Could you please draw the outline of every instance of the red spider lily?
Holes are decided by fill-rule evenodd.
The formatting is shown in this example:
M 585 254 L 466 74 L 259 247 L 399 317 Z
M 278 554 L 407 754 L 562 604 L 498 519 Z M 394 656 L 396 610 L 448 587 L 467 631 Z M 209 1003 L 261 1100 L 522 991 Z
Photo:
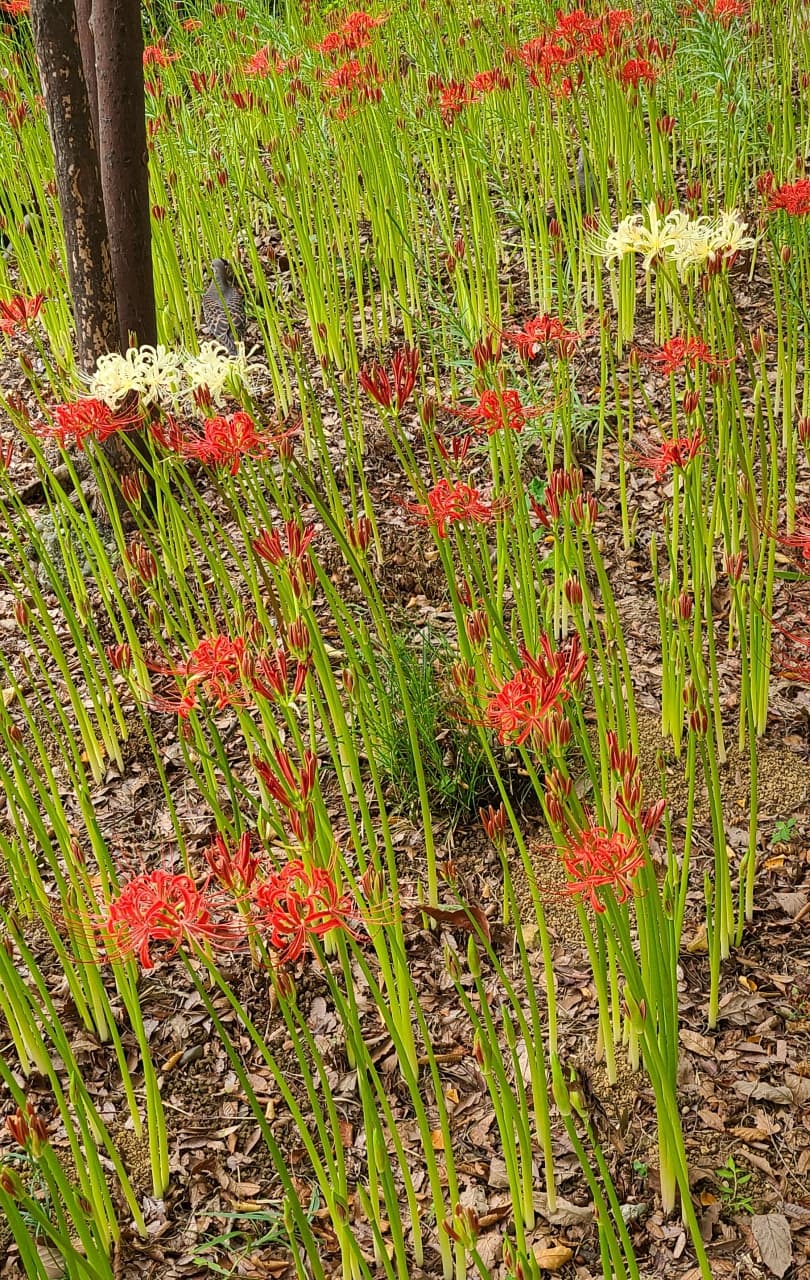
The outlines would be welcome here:
M 810 508 L 796 513 L 794 532 L 790 534 L 775 534 L 776 540 L 781 547 L 797 550 L 799 559 L 810 563 Z
M 768 205 L 769 211 L 784 210 L 788 215 L 796 217 L 803 217 L 810 214 L 810 179 L 800 179 L 795 182 L 782 184 L 770 197 Z
M 575 833 L 570 833 L 560 851 L 563 864 L 569 878 L 566 893 L 578 895 L 598 913 L 604 912 L 606 904 L 599 891 L 610 888 L 618 904 L 626 901 L 632 891 L 631 881 L 644 864 L 644 851 L 636 838 L 619 831 L 610 833 L 603 827 L 593 826 Z
M 181 436 L 178 452 L 184 457 L 196 459 L 207 465 L 228 466 L 231 475 L 237 475 L 243 458 L 261 459 L 267 456 L 271 437 L 259 431 L 256 424 L 248 413 L 241 411 L 225 416 L 215 416 L 205 420 L 202 434 L 185 434 Z
M 184 719 L 196 705 L 197 690 L 201 689 L 207 699 L 215 703 L 219 709 L 229 706 L 245 706 L 250 700 L 248 648 L 246 639 L 240 635 L 232 639 L 219 633 L 203 638 L 191 653 L 186 661 L 176 668 L 167 668 L 153 665 L 151 669 L 186 681 L 185 692 L 177 703 L 160 697 L 153 701 L 160 710 L 174 710 Z
M 0 0 L 0 10 L 13 16 L 19 16 L 30 13 L 30 0 Z
M 503 72 L 496 68 L 478 73 L 471 79 L 467 87 L 467 94 L 469 101 L 478 101 L 483 96 L 498 90 L 508 90 L 512 83 L 510 77 Z
M 82 398 L 71 404 L 56 405 L 52 411 L 54 421 L 35 424 L 34 431 L 40 438 L 55 441 L 63 449 L 71 438 L 81 452 L 86 440 L 91 437 L 98 443 L 102 443 L 111 436 L 140 423 L 140 417 L 136 410 L 129 413 L 115 414 L 103 401 L 93 398 Z
M 543 347 L 552 347 L 561 359 L 570 358 L 581 339 L 581 335 L 574 331 L 567 330 L 558 318 L 543 313 L 536 318 L 526 321 L 520 330 L 504 331 L 503 338 L 514 345 L 522 358 L 528 360 L 537 356 Z
M 452 411 L 478 429 L 485 430 L 487 435 L 491 436 L 501 429 L 513 430 L 520 433 L 529 418 L 537 416 L 540 411 L 536 409 L 529 409 L 522 405 L 518 390 L 501 388 L 496 390 L 488 389 L 483 391 L 475 405 L 456 409 Z
M 698 431 L 692 437 L 682 437 L 669 441 L 665 440 L 658 451 L 646 454 L 636 452 L 628 454 L 628 458 L 635 466 L 652 468 L 658 481 L 663 481 L 669 469 L 674 468 L 684 470 L 697 455 L 705 440 L 704 435 Z
M 314 47 L 317 51 L 328 54 L 333 53 L 351 53 L 367 47 L 370 43 L 373 30 L 387 21 L 388 13 L 375 18 L 360 9 L 349 13 L 340 28 L 327 34 L 323 41 Z
M 540 746 L 549 745 L 557 739 L 563 703 L 570 697 L 585 669 L 586 656 L 581 650 L 577 636 L 573 638 L 568 652 L 552 649 L 549 639 L 543 636 L 538 657 L 531 657 L 526 650 L 522 652 L 523 665 L 488 702 L 486 710 L 486 723 L 496 731 L 501 742 L 521 745 L 531 736 Z
M 619 73 L 619 81 L 623 86 L 637 88 L 641 82 L 652 86 L 658 77 L 658 73 L 649 60 L 634 58 L 625 62 Z
M 14 445 L 14 441 L 9 437 L 0 436 L 0 470 L 7 470 L 10 466 L 13 455 Z
M 438 104 L 442 121 L 446 126 L 450 126 L 454 120 L 471 101 L 467 85 L 463 82 L 452 80 L 440 86 Z
M 337 95 L 339 100 L 335 112 L 338 119 L 346 119 L 361 104 L 371 102 L 380 102 L 382 95 L 382 74 L 373 60 L 364 63 L 352 58 L 327 77 L 324 83 L 326 90 L 333 95 Z
M 391 363 L 391 374 L 377 361 L 368 369 L 362 369 L 358 376 L 358 381 L 367 394 L 382 407 L 400 412 L 410 397 L 414 389 L 420 361 L 420 354 L 418 350 L 406 346 L 393 355 Z
M 259 914 L 258 925 L 268 931 L 268 944 L 278 952 L 279 963 L 296 962 L 312 937 L 322 937 L 338 928 L 355 936 L 349 923 L 353 913 L 353 904 L 349 895 L 340 895 L 334 881 L 326 870 L 316 867 L 308 871 L 299 859 L 290 863 L 256 887 L 253 901 Z
M 145 67 L 153 65 L 165 67 L 178 60 L 182 56 L 178 53 L 170 54 L 160 45 L 149 45 L 144 48 L 143 55 L 143 66 Z
M 171 956 L 177 952 L 183 943 L 195 946 L 206 943 L 232 950 L 242 937 L 237 917 L 233 913 L 233 901 L 208 892 L 205 885 L 200 890 L 188 875 L 158 870 L 136 876 L 127 883 L 109 906 L 102 930 L 102 938 L 114 959 L 136 955 L 145 971 L 154 967 L 149 947 L 156 942 L 172 942 Z
M 277 52 L 268 46 L 257 51 L 245 64 L 243 68 L 245 76 L 268 76 L 271 70 L 279 75 L 284 72 L 286 65 Z
M 38 293 L 32 298 L 26 298 L 21 295 L 16 295 L 5 301 L 0 301 L 0 330 L 8 336 L 18 330 L 23 331 L 38 316 L 45 297 L 44 293 Z
M 261 858 L 251 854 L 251 833 L 242 833 L 235 851 L 230 848 L 221 834 L 217 833 L 212 844 L 205 849 L 203 854 L 212 874 L 226 889 L 235 894 L 242 894 L 252 886 L 261 864 Z
M 748 3 L 738 0 L 699 0 L 695 0 L 694 8 L 708 17 L 726 26 L 735 18 L 743 18 L 747 16 L 749 11 Z
M 551 40 L 549 36 L 544 35 L 535 38 L 523 45 L 517 52 L 517 56 L 531 71 L 534 76 L 540 74 L 547 84 L 553 72 L 569 65 L 574 60 L 574 55 L 560 45 Z
M 680 336 L 669 339 L 656 351 L 638 353 L 646 363 L 657 365 L 663 374 L 670 374 L 686 367 L 692 372 L 699 363 L 714 367 L 726 367 L 730 361 L 714 355 L 703 340 L 697 338 Z
M 445 538 L 449 524 L 475 523 L 489 524 L 497 510 L 501 509 L 500 504 L 484 502 L 478 489 L 461 482 L 452 482 L 443 478 L 428 491 L 426 503 L 420 504 L 406 504 L 407 509 L 424 520 L 428 526 L 435 526 L 438 537 Z

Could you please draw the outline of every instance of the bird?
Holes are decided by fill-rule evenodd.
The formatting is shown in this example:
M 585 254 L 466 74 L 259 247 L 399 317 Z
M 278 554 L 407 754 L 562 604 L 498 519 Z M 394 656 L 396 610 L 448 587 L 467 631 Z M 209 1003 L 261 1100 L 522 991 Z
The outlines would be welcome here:
M 231 266 L 225 259 L 217 258 L 210 264 L 213 278 L 202 296 L 202 307 L 203 327 L 208 336 L 220 343 L 232 355 L 236 354 L 236 342 L 244 340 L 246 328 L 246 313 L 244 296 L 236 284 Z

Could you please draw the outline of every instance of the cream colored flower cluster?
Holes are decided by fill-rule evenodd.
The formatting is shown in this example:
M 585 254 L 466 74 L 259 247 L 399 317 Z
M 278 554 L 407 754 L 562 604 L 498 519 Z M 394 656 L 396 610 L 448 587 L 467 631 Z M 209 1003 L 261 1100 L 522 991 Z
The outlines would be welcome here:
M 124 354 L 110 352 L 99 358 L 95 372 L 90 381 L 90 394 L 114 409 L 119 408 L 130 393 L 135 392 L 143 406 L 154 404 L 164 407 L 184 408 L 192 405 L 195 392 L 207 389 L 214 404 L 219 407 L 229 393 L 233 395 L 242 390 L 251 391 L 251 375 L 264 367 L 249 361 L 243 344 L 239 344 L 236 355 L 231 355 L 216 341 L 202 343 L 198 356 L 161 345 L 131 348 Z
M 682 280 L 690 271 L 703 269 L 711 261 L 727 261 L 740 251 L 755 247 L 756 238 L 747 234 L 748 225 L 736 210 L 724 211 L 714 218 L 705 217 L 691 218 L 678 209 L 660 216 L 655 203 L 649 203 L 645 214 L 639 213 L 626 217 L 615 230 L 611 230 L 597 248 L 597 253 L 609 262 L 619 261 L 629 254 L 642 254 L 644 271 L 649 272 L 656 262 L 671 262 Z

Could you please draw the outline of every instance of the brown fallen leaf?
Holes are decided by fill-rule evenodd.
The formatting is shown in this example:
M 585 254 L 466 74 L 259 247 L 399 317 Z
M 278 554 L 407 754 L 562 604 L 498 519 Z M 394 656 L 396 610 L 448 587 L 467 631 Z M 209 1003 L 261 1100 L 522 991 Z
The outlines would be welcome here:
M 448 925 L 453 928 L 462 929 L 473 934 L 480 933 L 488 943 L 491 939 L 491 934 L 489 922 L 484 912 L 479 906 L 469 905 L 463 908 L 452 908 L 434 907 L 420 904 L 418 911 L 441 924 Z
M 546 1248 L 542 1246 L 534 1250 L 534 1260 L 540 1270 L 555 1272 L 561 1269 L 573 1256 L 573 1250 L 568 1246 L 559 1244 Z
M 715 1051 L 715 1040 L 711 1037 L 705 1036 L 683 1027 L 679 1034 L 680 1041 L 689 1051 L 708 1058 L 714 1057 Z
M 554 1211 L 549 1208 L 547 1195 L 543 1192 L 536 1191 L 533 1196 L 533 1205 L 535 1209 L 545 1221 L 555 1226 L 568 1227 L 592 1222 L 594 1218 L 594 1208 L 592 1204 L 584 1206 L 577 1205 L 561 1197 L 557 1196 L 556 1205 Z
M 756 1127 L 732 1127 L 729 1131 L 745 1143 L 766 1141 L 770 1134 L 766 1130 Z
M 774 1086 L 764 1081 L 736 1081 L 734 1087 L 735 1091 L 742 1096 L 754 1100 L 764 1100 L 779 1105 L 792 1105 L 794 1100 L 791 1090 L 786 1086 Z
M 783 1214 L 754 1215 L 751 1220 L 751 1230 L 760 1252 L 762 1262 L 772 1273 L 781 1279 L 792 1264 L 792 1248 L 790 1227 L 787 1219 Z

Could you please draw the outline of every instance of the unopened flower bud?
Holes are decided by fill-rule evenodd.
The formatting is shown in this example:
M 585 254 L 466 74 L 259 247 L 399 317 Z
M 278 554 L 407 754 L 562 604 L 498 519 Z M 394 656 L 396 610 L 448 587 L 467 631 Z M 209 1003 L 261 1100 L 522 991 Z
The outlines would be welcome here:
M 699 390 L 695 389 L 690 389 L 684 392 L 682 404 L 684 413 L 689 416 L 695 413 L 700 403 L 701 396 Z
M 435 397 L 431 395 L 425 397 L 420 404 L 418 409 L 421 424 L 425 430 L 432 430 L 436 420 L 437 409 L 437 405 Z
M 688 621 L 692 617 L 694 606 L 694 601 L 692 596 L 686 592 L 681 592 L 675 602 L 674 611 L 676 619 L 680 621 Z
M 465 617 L 465 630 L 471 645 L 475 648 L 479 648 L 484 645 L 489 633 L 489 620 L 487 614 L 482 610 L 477 610 Z

